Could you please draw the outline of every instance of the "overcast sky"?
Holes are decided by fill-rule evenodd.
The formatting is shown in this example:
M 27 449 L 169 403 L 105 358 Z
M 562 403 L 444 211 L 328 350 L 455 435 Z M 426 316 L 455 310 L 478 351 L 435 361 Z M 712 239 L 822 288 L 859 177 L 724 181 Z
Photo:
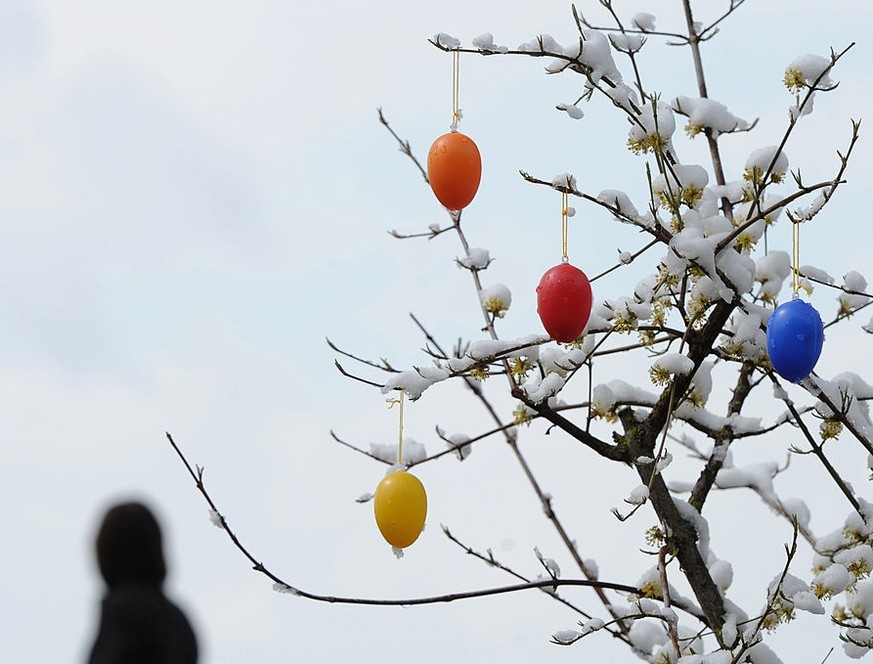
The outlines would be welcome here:
M 428 529 L 399 562 L 377 534 L 370 507 L 353 501 L 378 483 L 385 468 L 330 441 L 329 429 L 358 444 L 394 441 L 397 420 L 380 395 L 337 374 L 325 337 L 367 357 L 387 357 L 401 367 L 420 362 L 421 337 L 406 315 L 413 310 L 443 342 L 478 337 L 481 320 L 470 278 L 452 265 L 462 249 L 452 237 L 398 243 L 385 230 L 419 231 L 446 218 L 419 175 L 375 119 L 378 106 L 421 157 L 450 123 L 450 58 L 425 41 L 440 30 L 468 41 L 486 30 L 512 48 L 546 31 L 562 42 L 575 38 L 568 2 L 332 2 L 156 0 L 148 3 L 0 0 L 0 429 L 3 441 L 0 480 L 8 517 L 0 531 L 3 597 L 0 661 L 9 662 L 81 661 L 91 643 L 101 591 L 91 544 L 102 509 L 115 499 L 139 496 L 155 507 L 165 527 L 171 570 L 169 591 L 191 615 L 206 663 L 461 661 L 599 661 L 632 655 L 603 636 L 565 649 L 547 644 L 551 632 L 574 626 L 574 615 L 538 593 L 411 610 L 324 606 L 275 593 L 209 521 L 205 505 L 162 435 L 167 429 L 205 473 L 215 500 L 257 557 L 290 582 L 315 592 L 378 597 L 410 597 L 503 584 L 511 580 L 465 556 L 438 532 L 442 522 L 468 543 L 535 576 L 534 545 L 571 567 L 509 451 L 497 440 L 482 444 L 463 465 L 448 457 L 419 471 L 430 498 Z M 483 154 L 483 183 L 464 219 L 470 241 L 496 257 L 485 281 L 510 286 L 515 304 L 500 329 L 507 338 L 539 331 L 533 291 L 540 274 L 560 259 L 558 194 L 523 183 L 519 168 L 545 178 L 570 170 L 588 192 L 617 187 L 644 201 L 641 160 L 625 151 L 626 122 L 600 101 L 584 106 L 586 117 L 576 122 L 553 108 L 580 96 L 579 76 L 545 76 L 539 60 L 467 56 L 461 62 L 462 130 L 475 138 Z M 711 94 L 746 119 L 760 118 L 756 132 L 723 140 L 729 179 L 736 179 L 750 150 L 778 142 L 791 99 L 780 82 L 792 58 L 860 42 L 835 72 L 841 89 L 823 97 L 785 151 L 811 181 L 830 177 L 850 133 L 849 118 L 870 117 L 871 7 L 865 1 L 749 2 L 703 50 Z M 603 579 L 633 583 L 650 562 L 638 552 L 650 513 L 621 526 L 608 512 L 638 483 L 629 472 L 607 467 L 566 439 L 535 426 L 522 432 L 524 448 L 585 556 L 599 560 Z M 869 266 L 867 187 L 872 152 L 865 136 L 834 204 L 803 234 L 803 260 L 838 275 Z M 771 544 L 772 558 L 756 560 L 744 516 L 760 507 L 749 495 L 713 500 L 720 529 L 715 544 L 738 555 L 736 596 L 752 611 L 764 600 L 762 586 L 778 572 L 787 529 L 761 507 L 760 538 Z M 594 274 L 644 243 L 638 233 L 579 205 L 570 243 L 574 263 Z M 439 387 L 407 410 L 407 433 L 438 451 L 433 425 L 473 435 L 489 423 L 460 390 Z M 643 52 L 643 75 L 665 98 L 696 93 L 688 53 L 652 39 Z M 812 526 L 830 530 L 844 508 L 811 459 L 796 460 L 786 491 L 823 493 Z M 849 358 L 845 340 L 869 344 L 858 325 L 829 335 L 820 367 L 824 376 L 869 364 L 868 353 Z M 786 662 L 820 662 L 838 638 L 826 624 L 809 651 L 802 622 L 779 639 Z M 678 2 L 615 2 L 624 18 L 644 9 L 657 15 L 659 28 L 681 29 Z M 631 269 L 605 284 L 595 298 L 628 294 L 639 275 Z M 787 441 L 777 436 L 766 443 L 766 458 L 783 459 Z M 689 145 L 679 138 L 687 159 L 707 163 L 703 142 Z M 834 313 L 833 293 L 816 291 L 812 301 L 824 312 Z M 593 594 L 576 593 L 584 607 L 598 611 Z M 597 2 L 579 7 L 604 21 Z M 785 228 L 770 240 L 788 250 Z

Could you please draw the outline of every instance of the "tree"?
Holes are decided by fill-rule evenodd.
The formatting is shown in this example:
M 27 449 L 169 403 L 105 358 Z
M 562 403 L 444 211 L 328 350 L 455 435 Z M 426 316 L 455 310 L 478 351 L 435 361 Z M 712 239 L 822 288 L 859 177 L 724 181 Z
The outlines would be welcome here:
M 591 634 L 608 632 L 646 662 L 779 662 L 766 642 L 768 635 L 803 611 L 835 621 L 847 655 L 858 658 L 873 647 L 873 633 L 866 623 L 873 610 L 870 506 L 831 461 L 837 438 L 860 454 L 873 453 L 868 399 L 873 398 L 873 387 L 849 371 L 827 379 L 814 373 L 794 387 L 774 370 L 767 345 L 767 323 L 776 305 L 789 298 L 788 277 L 795 291 L 835 291 L 840 307 L 824 328 L 843 324 L 873 301 L 861 274 L 849 270 L 840 284 L 824 270 L 803 264 L 770 241 L 770 235 L 789 224 L 796 231 L 818 219 L 843 181 L 861 124 L 853 120 L 829 175 L 810 182 L 788 164 L 787 151 L 818 97 L 837 88 L 835 68 L 852 45 L 824 56 L 801 56 L 786 66 L 784 81 L 792 102 L 784 129 L 750 154 L 740 173 L 725 169 L 720 145 L 725 136 L 753 131 L 755 126 L 708 97 L 701 49 L 743 3 L 737 0 L 703 25 L 695 22 L 689 0 L 684 0 L 684 29 L 660 32 L 650 14 L 637 14 L 628 22 L 605 0 L 609 25 L 594 25 L 574 9 L 578 38 L 565 46 L 544 34 L 514 50 L 498 46 L 488 34 L 466 47 L 444 33 L 434 36 L 433 46 L 448 52 L 545 59 L 547 73 L 582 76 L 584 95 L 558 108 L 574 118 L 582 117 L 581 101 L 609 105 L 628 121 L 629 131 L 619 138 L 638 158 L 648 200 L 636 200 L 618 188 L 589 193 L 569 172 L 549 179 L 522 172 L 527 183 L 554 189 L 611 218 L 645 239 L 593 278 L 596 305 L 583 335 L 568 344 L 551 343 L 543 334 L 505 340 L 498 331 L 512 304 L 508 288 L 482 285 L 491 256 L 469 245 L 460 212 L 449 212 L 449 221 L 420 233 L 394 233 L 400 239 L 459 237 L 463 252 L 458 264 L 470 273 L 482 313 L 484 339 L 466 338 L 449 348 L 415 317 L 425 340 L 425 363 L 404 371 L 333 345 L 342 374 L 389 394 L 400 392 L 417 401 L 436 383 L 457 382 L 484 408 L 488 422 L 476 436 L 457 437 L 436 429 L 448 448 L 437 454 L 406 454 L 408 469 L 456 454 L 461 460 L 481 441 L 502 437 L 577 571 L 567 575 L 552 558 L 537 551 L 543 577 L 535 579 L 502 563 L 490 550 L 477 551 L 446 528 L 445 535 L 468 553 L 516 578 L 514 585 L 420 599 L 384 600 L 316 595 L 281 579 L 248 552 L 216 508 L 202 481 L 202 472 L 182 458 L 222 528 L 278 590 L 321 601 L 372 604 L 434 603 L 539 588 L 582 618 L 578 628 L 554 632 L 554 643 L 571 646 Z M 621 579 L 600 579 L 595 560 L 609 553 L 603 542 L 578 544 L 518 442 L 525 430 L 570 438 L 587 449 L 592 463 L 619 465 L 638 475 L 640 481 L 614 516 L 628 527 L 647 517 L 656 521 L 639 541 L 653 563 Z M 748 489 L 788 524 L 784 550 L 760 552 L 767 565 L 779 560 L 756 606 L 740 606 L 731 599 L 732 565 L 711 546 L 707 508 L 717 490 Z M 781 448 L 766 462 L 743 466 L 732 461 L 736 447 L 768 439 L 790 440 L 790 457 L 808 456 L 820 465 L 818 484 L 840 494 L 848 516 L 835 519 L 830 535 L 815 534 L 809 524 L 819 488 L 796 500 L 777 493 L 773 479 L 791 470 Z M 678 43 L 692 56 L 698 93 L 694 98 L 649 90 L 640 65 L 644 51 L 658 41 Z M 621 380 L 602 380 L 602 367 L 616 355 L 646 367 L 652 385 L 640 387 Z M 684 116 L 689 140 L 707 145 L 708 166 L 688 162 L 675 123 Z M 392 467 L 394 450 L 364 449 L 335 435 L 337 441 Z M 380 120 L 426 179 L 427 173 L 409 145 L 380 113 Z M 622 295 L 607 298 L 597 287 L 607 275 L 622 284 Z M 600 607 L 566 593 L 571 586 L 591 586 Z M 647 259 L 651 269 L 634 283 L 620 278 Z M 510 417 L 493 391 L 507 392 L 515 404 Z M 799 554 L 804 543 L 813 553 L 811 576 Z M 768 393 L 780 408 L 772 416 Z

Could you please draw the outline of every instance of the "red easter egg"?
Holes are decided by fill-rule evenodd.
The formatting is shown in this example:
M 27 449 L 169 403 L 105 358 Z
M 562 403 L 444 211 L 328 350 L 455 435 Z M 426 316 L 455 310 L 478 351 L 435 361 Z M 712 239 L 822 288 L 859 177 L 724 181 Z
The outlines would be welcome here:
M 458 132 L 450 132 L 436 139 L 429 150 L 427 164 L 428 177 L 433 191 L 440 203 L 450 210 L 460 210 L 468 206 L 477 192 L 481 177 L 481 157 L 475 142 L 467 136 Z
M 590 315 L 592 304 L 592 292 L 589 280 L 583 271 L 568 263 L 561 263 L 546 271 L 542 277 L 537 288 L 537 311 L 546 330 L 552 339 L 566 344 L 577 339 L 584 329 Z

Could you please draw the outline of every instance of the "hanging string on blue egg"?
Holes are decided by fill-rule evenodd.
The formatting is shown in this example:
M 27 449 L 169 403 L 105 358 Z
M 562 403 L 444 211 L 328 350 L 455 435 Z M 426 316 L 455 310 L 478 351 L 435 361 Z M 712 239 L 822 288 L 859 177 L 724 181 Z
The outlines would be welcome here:
M 814 307 L 799 298 L 799 256 L 800 252 L 799 221 L 792 218 L 792 299 L 778 306 L 769 319 L 767 331 L 767 346 L 770 359 L 775 371 L 781 376 L 793 383 L 799 383 L 811 374 L 821 354 L 824 338 L 824 331 L 820 315 Z

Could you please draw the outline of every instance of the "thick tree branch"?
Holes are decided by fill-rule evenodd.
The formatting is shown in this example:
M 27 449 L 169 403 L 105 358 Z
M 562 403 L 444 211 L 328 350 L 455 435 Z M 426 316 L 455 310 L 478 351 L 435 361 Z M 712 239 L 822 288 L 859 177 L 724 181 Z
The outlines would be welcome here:
M 627 455 L 627 450 L 619 446 L 611 445 L 602 441 L 579 427 L 569 420 L 559 414 L 545 403 L 535 403 L 529 400 L 523 390 L 519 389 L 513 392 L 513 396 L 535 411 L 540 416 L 553 424 L 604 458 L 629 464 L 630 460 Z
M 712 452 L 692 491 L 688 502 L 700 512 L 723 464 L 733 438 L 732 432 L 727 431 L 723 436 L 715 437 L 715 444 Z M 739 414 L 745 401 L 752 389 L 751 376 L 755 369 L 754 363 L 747 360 L 742 366 L 738 376 L 737 383 L 728 407 L 728 415 Z
M 691 0 L 683 0 L 683 6 L 688 34 L 688 42 L 692 55 L 700 98 L 708 98 L 708 95 L 700 50 L 700 38 L 695 29 L 691 6 Z M 705 134 L 716 179 L 718 186 L 724 186 L 725 182 L 724 172 L 717 140 L 713 135 L 711 129 L 707 128 Z M 728 220 L 733 220 L 733 207 L 731 203 L 726 197 L 722 197 L 721 202 L 722 212 Z
M 652 505 L 669 533 L 668 543 L 673 546 L 688 581 L 706 617 L 707 623 L 716 633 L 720 631 L 725 612 L 722 595 L 709 573 L 707 564 L 701 555 L 697 545 L 698 535 L 693 525 L 682 516 L 660 473 L 656 472 L 654 464 L 636 464 L 637 470 L 642 480 L 649 488 Z M 675 376 L 643 422 L 633 424 L 623 437 L 628 447 L 631 459 L 643 457 L 655 458 L 655 447 L 657 438 L 669 420 L 674 396 L 680 400 L 689 388 L 694 374 L 710 350 L 735 307 L 732 303 L 720 302 L 712 311 L 702 329 L 689 333 L 687 357 L 693 361 L 694 370 L 686 374 Z

